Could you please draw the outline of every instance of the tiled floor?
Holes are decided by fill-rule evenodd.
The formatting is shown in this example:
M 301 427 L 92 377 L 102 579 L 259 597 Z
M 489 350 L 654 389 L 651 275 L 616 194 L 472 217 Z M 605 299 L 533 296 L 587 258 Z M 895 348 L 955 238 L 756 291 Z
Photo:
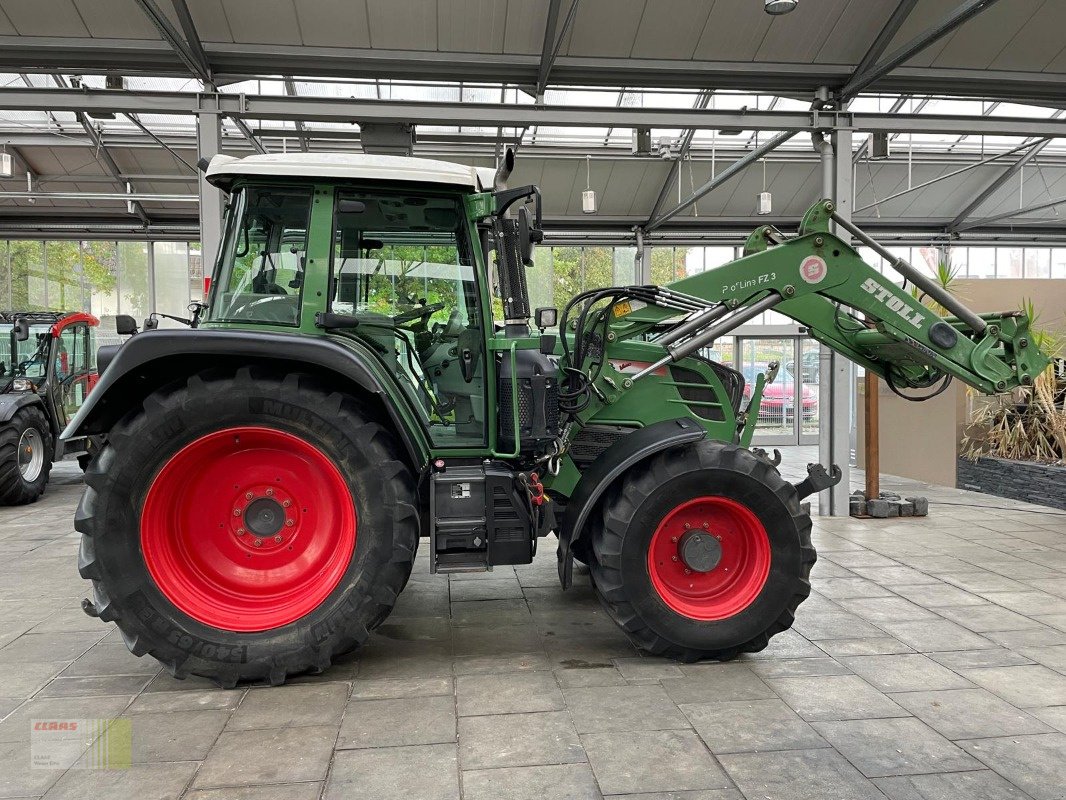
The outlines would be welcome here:
M 78 604 L 88 588 L 76 575 L 77 540 L 70 523 L 80 489 L 77 471 L 65 463 L 42 503 L 0 514 L 0 797 L 227 800 L 378 798 L 491 800 L 617 797 L 699 800 L 859 800 L 863 798 L 975 800 L 1066 799 L 1066 514 L 954 490 L 925 489 L 935 503 L 926 519 L 867 521 L 816 518 L 815 594 L 801 607 L 794 627 L 761 653 L 726 664 L 681 665 L 639 656 L 601 611 L 584 577 L 566 594 L 557 586 L 553 540 L 546 542 L 533 565 L 483 575 L 430 577 L 423 556 L 395 611 L 362 654 L 318 677 L 298 679 L 283 687 L 221 691 L 200 680 L 174 681 L 152 661 L 129 655 L 115 630 L 82 614 Z M 29 769 L 31 720 L 114 718 L 131 718 L 134 766 L 129 769 Z M 791 450 L 781 470 L 798 481 L 811 451 Z

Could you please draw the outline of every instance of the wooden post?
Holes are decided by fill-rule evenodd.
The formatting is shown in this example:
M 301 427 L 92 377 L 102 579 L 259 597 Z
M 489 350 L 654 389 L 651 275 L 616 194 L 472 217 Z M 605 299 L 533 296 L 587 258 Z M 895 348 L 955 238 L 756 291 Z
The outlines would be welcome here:
M 879 413 L 878 377 L 868 369 L 865 374 L 864 397 L 864 412 L 865 416 L 864 435 L 865 463 L 865 488 L 867 499 L 876 499 L 879 494 Z

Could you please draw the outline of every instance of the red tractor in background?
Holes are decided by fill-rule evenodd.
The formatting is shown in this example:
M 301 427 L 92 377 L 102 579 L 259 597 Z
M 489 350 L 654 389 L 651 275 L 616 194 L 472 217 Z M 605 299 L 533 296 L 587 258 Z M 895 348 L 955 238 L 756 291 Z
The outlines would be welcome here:
M 0 505 L 20 505 L 35 502 L 45 490 L 53 461 L 76 453 L 83 468 L 88 464 L 94 443 L 91 437 L 80 437 L 60 443 L 59 434 L 82 405 L 98 379 L 94 330 L 99 324 L 99 318 L 82 312 L 0 312 L 0 342 L 7 331 L 8 347 L 0 343 Z

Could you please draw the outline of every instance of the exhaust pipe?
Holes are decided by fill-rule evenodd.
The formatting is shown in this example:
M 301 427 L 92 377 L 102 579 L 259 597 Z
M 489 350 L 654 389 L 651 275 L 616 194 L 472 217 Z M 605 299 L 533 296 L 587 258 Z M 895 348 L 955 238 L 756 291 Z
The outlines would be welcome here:
M 507 188 L 507 181 L 514 167 L 515 161 L 515 154 L 513 149 L 509 147 L 505 150 L 504 155 L 495 174 L 493 182 L 493 190 L 498 191 Z

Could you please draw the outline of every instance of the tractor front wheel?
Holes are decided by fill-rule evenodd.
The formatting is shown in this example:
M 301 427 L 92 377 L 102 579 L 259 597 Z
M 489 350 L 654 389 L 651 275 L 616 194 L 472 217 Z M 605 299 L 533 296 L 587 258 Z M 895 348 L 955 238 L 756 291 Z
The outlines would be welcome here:
M 592 531 L 590 567 L 594 585 L 604 607 L 638 647 L 649 653 L 690 661 L 706 658 L 729 660 L 740 653 L 762 650 L 772 636 L 791 627 L 797 606 L 810 594 L 809 574 L 816 557 L 810 540 L 811 520 L 802 509 L 794 487 L 782 479 L 774 467 L 742 448 L 717 442 L 705 441 L 666 451 L 631 469 L 610 491 Z
M 45 491 L 53 459 L 54 443 L 48 419 L 39 407 L 31 405 L 21 409 L 6 423 L 0 423 L 0 505 L 22 505 L 35 502 Z
M 357 648 L 390 611 L 410 573 L 419 533 L 414 481 L 390 432 L 367 416 L 352 397 L 330 391 L 309 375 L 255 374 L 246 367 L 235 374 L 204 373 L 155 393 L 117 425 L 85 474 L 87 486 L 75 523 L 82 536 L 79 564 L 81 575 L 93 581 L 96 614 L 117 624 L 134 655 L 152 654 L 176 676 L 201 675 L 229 687 L 242 680 L 284 681 L 289 674 L 327 669 L 335 655 Z

